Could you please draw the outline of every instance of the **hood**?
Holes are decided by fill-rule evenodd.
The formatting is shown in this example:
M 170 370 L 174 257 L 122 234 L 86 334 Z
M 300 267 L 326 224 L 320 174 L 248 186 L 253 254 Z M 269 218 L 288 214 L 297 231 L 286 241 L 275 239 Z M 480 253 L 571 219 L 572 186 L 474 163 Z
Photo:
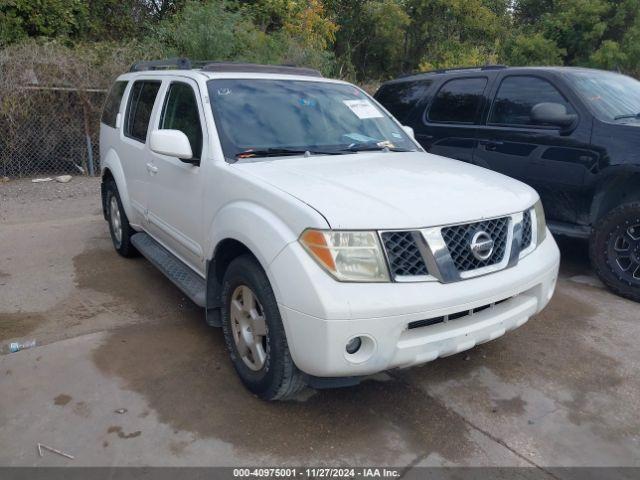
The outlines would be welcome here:
M 418 228 L 474 221 L 522 211 L 532 206 L 539 197 L 534 190 L 520 182 L 489 170 L 462 162 L 421 152 L 368 152 L 341 156 L 287 157 L 250 162 L 237 163 L 232 166 L 249 175 L 255 176 L 310 205 L 326 218 L 332 229 L 399 229 Z

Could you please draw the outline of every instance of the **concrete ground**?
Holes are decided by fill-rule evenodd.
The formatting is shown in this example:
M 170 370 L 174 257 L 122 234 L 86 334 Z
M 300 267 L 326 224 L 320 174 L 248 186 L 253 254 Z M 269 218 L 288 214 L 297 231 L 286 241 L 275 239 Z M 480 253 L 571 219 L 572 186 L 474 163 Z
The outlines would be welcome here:
M 379 375 L 352 389 L 309 391 L 294 403 L 264 403 L 246 392 L 234 374 L 219 330 L 205 327 L 203 313 L 144 259 L 124 260 L 113 251 L 99 207 L 99 180 L 77 177 L 68 184 L 34 184 L 24 180 L 0 184 L 0 345 L 5 346 L 11 340 L 37 339 L 37 348 L 0 356 L 0 465 L 120 465 L 372 465 L 412 466 L 433 465 L 494 466 L 640 466 L 640 307 L 606 291 L 592 275 L 586 260 L 586 247 L 580 243 L 562 241 L 563 265 L 556 295 L 547 309 L 515 332 L 467 352 L 412 369 Z M 39 458 L 35 447 L 38 441 L 74 455 L 74 461 L 48 452 Z

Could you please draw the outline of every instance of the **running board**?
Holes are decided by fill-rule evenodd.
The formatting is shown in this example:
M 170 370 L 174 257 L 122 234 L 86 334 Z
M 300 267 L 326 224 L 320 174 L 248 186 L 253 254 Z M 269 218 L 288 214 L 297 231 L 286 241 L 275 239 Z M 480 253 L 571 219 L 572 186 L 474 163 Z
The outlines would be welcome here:
M 180 260 L 147 234 L 145 233 L 136 233 L 131 238 L 131 242 L 139 252 L 143 255 L 183 292 L 188 297 L 200 307 L 205 307 L 206 303 L 206 281 Z

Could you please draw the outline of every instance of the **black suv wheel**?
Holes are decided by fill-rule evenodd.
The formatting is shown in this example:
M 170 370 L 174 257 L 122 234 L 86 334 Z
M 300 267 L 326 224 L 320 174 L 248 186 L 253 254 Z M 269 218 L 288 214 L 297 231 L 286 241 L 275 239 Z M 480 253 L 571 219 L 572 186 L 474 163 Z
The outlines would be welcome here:
M 590 242 L 590 257 L 596 272 L 606 285 L 619 295 L 640 302 L 640 202 L 624 204 L 612 210 L 596 223 Z
M 277 303 L 266 274 L 252 255 L 243 255 L 233 260 L 224 274 L 222 296 L 223 301 L 222 324 L 226 344 L 235 369 L 244 384 L 251 392 L 266 400 L 285 400 L 294 396 L 305 387 L 304 377 L 294 364 L 290 354 Z

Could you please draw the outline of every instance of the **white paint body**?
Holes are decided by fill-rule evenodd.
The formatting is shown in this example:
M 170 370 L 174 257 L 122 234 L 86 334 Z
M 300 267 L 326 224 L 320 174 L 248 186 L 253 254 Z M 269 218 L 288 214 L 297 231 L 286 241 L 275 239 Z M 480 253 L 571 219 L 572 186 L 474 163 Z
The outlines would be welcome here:
M 251 162 L 225 162 L 208 98 L 206 81 L 216 78 L 258 78 L 345 83 L 341 81 L 308 77 L 270 74 L 216 73 L 195 70 L 128 73 L 118 78 L 129 82 L 119 111 L 123 118 L 133 79 L 155 79 L 163 81 L 151 116 L 146 145 L 125 136 L 120 121 L 117 128 L 101 125 L 101 166 L 113 174 L 129 221 L 136 230 L 145 231 L 204 278 L 207 264 L 219 243 L 227 238 L 240 241 L 252 251 L 266 272 L 278 302 L 293 360 L 302 371 L 315 376 L 348 376 L 369 374 L 391 368 L 415 365 L 464 350 L 497 337 L 525 323 L 530 316 L 542 310 L 553 294 L 559 265 L 559 251 L 551 235 L 513 267 L 479 277 L 446 284 L 435 281 L 400 283 L 344 283 L 336 281 L 311 258 L 298 241 L 305 228 L 366 230 L 414 229 L 470 222 L 517 213 L 532 207 L 539 197 L 534 190 L 518 181 L 476 166 L 422 152 L 364 152 L 338 156 L 267 158 Z M 202 165 L 194 166 L 173 157 L 153 152 L 149 145 L 152 132 L 158 128 L 160 112 L 168 86 L 173 80 L 189 83 L 196 92 L 203 129 Z M 470 309 L 509 298 L 511 299 L 470 317 L 409 331 L 407 323 Z M 345 343 L 355 335 L 365 335 L 371 349 L 366 358 L 345 355 Z

